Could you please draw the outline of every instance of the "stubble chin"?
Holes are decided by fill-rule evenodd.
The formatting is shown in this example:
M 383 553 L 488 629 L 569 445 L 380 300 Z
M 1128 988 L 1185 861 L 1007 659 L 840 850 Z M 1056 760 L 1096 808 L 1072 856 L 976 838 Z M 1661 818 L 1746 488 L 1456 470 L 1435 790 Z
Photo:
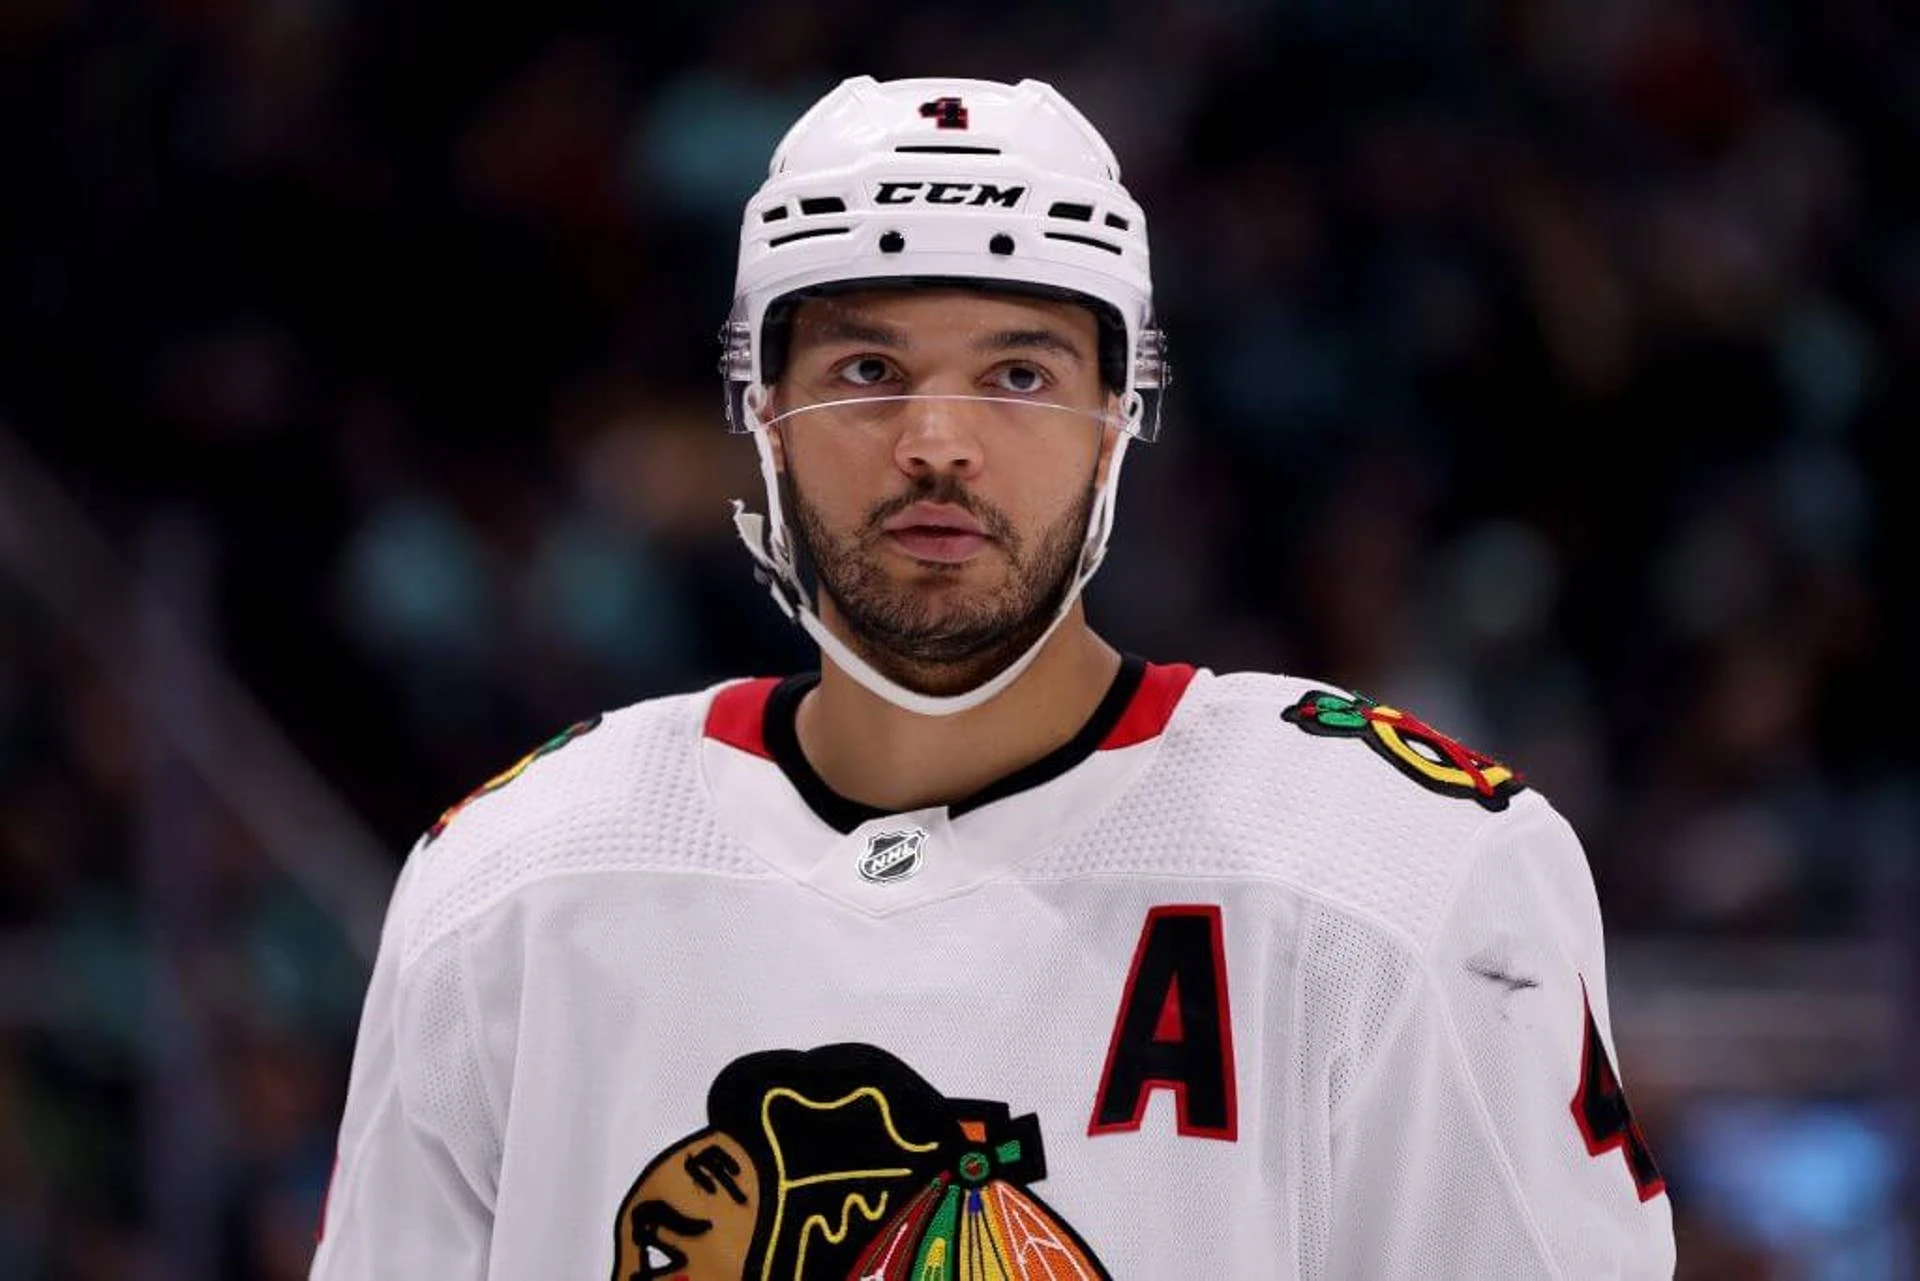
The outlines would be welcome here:
M 1025 599 L 1016 576 L 1009 572 L 1000 584 L 968 586 L 956 581 L 962 575 L 944 568 L 906 577 L 893 573 L 880 561 L 886 552 L 874 547 L 860 552 L 861 564 L 851 567 L 844 562 L 819 575 L 820 589 L 853 649 L 884 676 L 918 693 L 939 697 L 963 692 L 989 680 L 1019 656 L 1044 629 L 1048 618 L 1038 613 L 1043 603 Z
M 981 609 L 981 602 L 970 601 L 950 610 L 924 609 L 921 617 L 909 626 L 896 625 L 886 612 L 841 600 L 826 588 L 857 652 L 888 679 L 924 695 L 943 697 L 961 693 L 985 683 L 1014 662 L 1044 632 L 1053 612 L 1045 602 L 1038 602 L 1023 611 Z
M 860 656 L 886 678 L 924 696 L 947 697 L 978 687 L 1011 665 L 1044 634 L 1061 605 L 1076 570 L 1086 527 L 1085 511 L 1071 515 L 1035 544 L 1035 554 L 1025 566 L 1001 544 L 992 551 L 1006 565 L 1000 582 L 967 586 L 968 569 L 926 568 L 905 577 L 885 563 L 893 557 L 878 535 L 836 539 L 804 500 L 795 501 L 796 532 L 814 566 L 818 585 L 836 630 Z

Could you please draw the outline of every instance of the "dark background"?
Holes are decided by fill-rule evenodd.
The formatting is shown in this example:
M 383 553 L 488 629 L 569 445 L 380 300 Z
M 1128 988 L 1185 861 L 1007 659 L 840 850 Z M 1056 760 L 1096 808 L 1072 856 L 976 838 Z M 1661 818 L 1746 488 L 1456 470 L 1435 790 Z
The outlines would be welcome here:
M 1608 918 L 1620 1067 L 1671 1183 L 1685 1278 L 1914 1276 L 1916 597 L 1903 562 L 1917 508 L 1904 447 L 1920 398 L 1920 21 L 1909 6 L 1676 0 L 1317 0 L 1140 4 L 438 4 L 357 0 L 8 0 L 0 6 L 0 1277 L 273 1280 L 304 1276 L 385 881 L 438 811 L 571 720 L 645 696 L 817 661 L 755 584 L 726 519 L 730 496 L 762 503 L 750 444 L 724 432 L 714 336 L 729 304 L 739 210 L 786 125 L 844 74 L 1046 78 L 1105 131 L 1150 219 L 1158 295 L 1178 374 L 1164 440 L 1130 454 L 1113 555 L 1089 594 L 1096 626 L 1147 657 L 1314 675 L 1396 704 L 1520 768 L 1581 830 Z

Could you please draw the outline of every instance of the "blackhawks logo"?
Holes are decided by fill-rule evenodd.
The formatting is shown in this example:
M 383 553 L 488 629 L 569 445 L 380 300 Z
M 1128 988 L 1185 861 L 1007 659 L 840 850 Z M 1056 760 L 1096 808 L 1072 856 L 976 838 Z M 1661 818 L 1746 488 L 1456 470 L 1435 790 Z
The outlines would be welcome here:
M 1512 795 L 1524 789 L 1525 783 L 1509 768 L 1437 731 L 1406 712 L 1362 698 L 1317 690 L 1311 691 L 1282 713 L 1285 720 L 1312 734 L 1331 737 L 1357 737 L 1404 774 L 1432 790 L 1448 795 L 1470 797 L 1491 811 L 1505 810 Z
M 530 765 L 597 727 L 603 717 L 597 714 L 587 719 L 577 722 L 522 757 L 512 765 L 488 780 L 441 814 L 425 836 L 425 842 L 430 843 L 441 835 L 458 814 L 476 799 L 505 787 L 521 775 Z
M 651 1159 L 623 1199 L 615 1224 L 613 1281 L 1002 1281 L 1108 1281 L 1109 1274 L 1072 1229 L 1029 1189 L 1046 1175 L 1037 1117 L 1012 1115 L 1006 1104 L 946 1098 L 898 1059 L 870 1045 L 847 1043 L 806 1051 L 774 1050 L 738 1058 L 721 1071 L 708 1091 L 708 1124 Z

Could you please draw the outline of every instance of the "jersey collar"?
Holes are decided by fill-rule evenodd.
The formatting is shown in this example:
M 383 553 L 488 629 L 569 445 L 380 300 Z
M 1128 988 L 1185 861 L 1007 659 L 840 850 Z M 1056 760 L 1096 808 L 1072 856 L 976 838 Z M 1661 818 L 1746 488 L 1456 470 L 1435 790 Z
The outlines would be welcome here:
M 1196 669 L 1187 664 L 1154 664 L 1129 653 L 1097 708 L 1071 740 L 1040 758 L 944 808 L 951 819 L 1033 789 L 1062 776 L 1098 751 L 1117 750 L 1149 741 L 1162 733 Z M 830 788 L 806 759 L 795 730 L 795 716 L 801 699 L 821 679 L 816 671 L 779 678 L 763 678 L 730 686 L 716 694 L 707 716 L 706 736 L 775 763 L 815 816 L 843 836 L 890 812 L 849 799 Z

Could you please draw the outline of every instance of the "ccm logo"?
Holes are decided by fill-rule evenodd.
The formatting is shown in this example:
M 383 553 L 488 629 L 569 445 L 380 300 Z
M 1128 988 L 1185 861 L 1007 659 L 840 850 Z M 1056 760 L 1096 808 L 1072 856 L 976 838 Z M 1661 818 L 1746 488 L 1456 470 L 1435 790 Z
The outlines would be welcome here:
M 997 206 L 1005 208 L 1016 208 L 1027 192 L 1024 186 L 1002 187 L 988 183 L 937 181 L 890 181 L 878 184 L 874 197 L 875 204 L 884 205 L 902 205 L 916 203 L 943 205 Z

